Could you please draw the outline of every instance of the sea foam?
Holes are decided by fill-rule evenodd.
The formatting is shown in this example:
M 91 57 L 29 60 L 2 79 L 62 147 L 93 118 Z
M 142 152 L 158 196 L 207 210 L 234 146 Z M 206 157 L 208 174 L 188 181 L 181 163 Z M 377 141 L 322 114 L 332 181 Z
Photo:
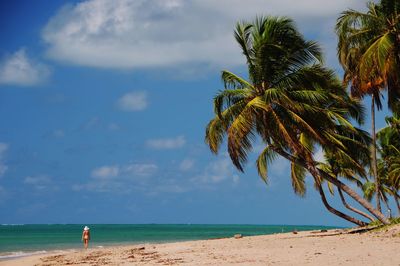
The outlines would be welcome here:
M 0 255 L 0 260 L 5 260 L 12 259 L 29 256 L 36 255 L 45 254 L 48 252 L 44 250 L 41 251 L 25 252 L 23 251 L 9 252 L 1 254 Z

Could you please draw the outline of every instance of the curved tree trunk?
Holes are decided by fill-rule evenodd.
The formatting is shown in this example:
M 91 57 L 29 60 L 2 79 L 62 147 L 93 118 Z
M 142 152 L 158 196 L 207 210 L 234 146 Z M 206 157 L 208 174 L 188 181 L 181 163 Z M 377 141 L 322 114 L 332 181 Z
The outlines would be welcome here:
M 368 224 L 364 222 L 348 215 L 337 210 L 329 205 L 326 199 L 325 194 L 322 187 L 320 183 L 317 186 L 323 203 L 327 210 L 336 215 L 348 221 L 360 226 L 365 226 Z
M 390 224 L 390 222 L 381 212 L 376 209 L 366 200 L 358 194 L 348 186 L 337 179 L 332 177 L 328 174 L 322 171 L 318 171 L 323 178 L 337 186 L 337 187 L 341 189 L 347 194 L 355 200 L 372 214 L 380 221 L 384 224 Z
M 374 218 L 367 214 L 349 205 L 346 201 L 343 194 L 341 189 L 339 188 L 338 187 L 338 191 L 343 204 L 346 208 L 365 217 L 371 221 L 374 221 Z
M 337 179 L 331 176 L 325 172 L 320 170 L 310 163 L 308 164 L 301 160 L 287 153 L 281 149 L 271 146 L 273 150 L 288 160 L 300 165 L 309 171 L 314 178 L 318 184 L 322 178 L 330 182 L 342 190 L 351 197 L 372 214 L 380 221 L 384 224 L 390 224 L 390 222 L 381 212 L 377 210 L 366 200 L 358 194 L 348 186 Z
M 376 207 L 379 212 L 381 212 L 380 198 L 379 187 L 380 189 L 379 179 L 377 171 L 377 165 L 376 146 L 376 142 L 375 121 L 375 98 L 374 94 L 372 94 L 371 101 L 371 120 L 372 128 L 371 132 L 372 138 L 371 157 L 372 162 L 372 170 L 374 178 L 375 186 L 376 203 Z

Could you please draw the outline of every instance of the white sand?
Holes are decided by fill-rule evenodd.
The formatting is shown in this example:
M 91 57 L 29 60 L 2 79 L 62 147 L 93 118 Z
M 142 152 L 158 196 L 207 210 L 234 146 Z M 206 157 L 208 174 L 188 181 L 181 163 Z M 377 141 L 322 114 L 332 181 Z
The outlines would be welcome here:
M 348 234 L 341 230 L 331 230 L 327 232 L 300 232 L 296 234 L 290 233 L 260 236 L 244 237 L 239 239 L 231 238 L 212 240 L 193 241 L 163 244 L 153 244 L 113 247 L 66 252 L 49 255 L 41 255 L 0 262 L 0 266 L 10 266 L 35 265 L 39 266 L 62 265 L 230 265 L 234 264 L 239 265 L 392 265 L 400 265 L 400 225 L 379 233 Z

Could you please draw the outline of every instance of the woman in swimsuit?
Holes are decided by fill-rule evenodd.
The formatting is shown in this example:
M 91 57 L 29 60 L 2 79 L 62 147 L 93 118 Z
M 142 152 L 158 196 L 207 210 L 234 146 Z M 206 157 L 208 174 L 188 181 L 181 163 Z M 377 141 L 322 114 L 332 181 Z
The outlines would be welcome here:
M 86 249 L 88 248 L 88 244 L 90 239 L 90 236 L 89 227 L 85 226 L 82 234 L 82 240 L 84 244 L 84 248 Z

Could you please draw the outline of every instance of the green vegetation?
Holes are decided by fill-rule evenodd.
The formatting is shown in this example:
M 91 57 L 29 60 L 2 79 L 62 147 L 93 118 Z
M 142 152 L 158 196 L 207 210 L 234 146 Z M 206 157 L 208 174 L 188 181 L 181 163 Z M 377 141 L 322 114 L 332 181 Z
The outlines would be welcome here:
M 400 2 L 392 0 L 382 0 L 377 4 L 370 2 L 368 5 L 368 11 L 364 13 L 353 10 L 344 11 L 338 20 L 336 28 L 339 40 L 338 45 L 338 52 L 339 60 L 345 72 L 343 83 L 351 85 L 351 92 L 352 96 L 361 98 L 369 94 L 372 98 L 371 112 L 372 126 L 372 134 L 373 142 L 371 147 L 372 171 L 375 180 L 373 187 L 369 184 L 366 189 L 374 188 L 378 210 L 381 210 L 380 201 L 381 197 L 385 200 L 383 190 L 379 182 L 376 149 L 375 118 L 375 103 L 379 111 L 382 107 L 381 98 L 381 91 L 386 89 L 388 92 L 388 106 L 395 111 L 399 111 L 400 84 Z
M 251 22 L 241 22 L 236 25 L 235 37 L 246 60 L 248 71 L 248 80 L 226 70 L 222 71 L 223 88 L 214 98 L 214 117 L 207 126 L 205 140 L 212 152 L 217 153 L 225 142 L 231 159 L 236 168 L 242 171 L 255 142 L 259 140 L 265 145 L 256 162 L 259 175 L 267 184 L 269 166 L 279 155 L 291 162 L 291 179 L 294 192 L 301 197 L 306 193 L 305 177 L 307 172 L 311 174 L 322 201 L 327 210 L 340 217 L 360 226 L 368 224 L 353 215 L 358 214 L 373 222 L 377 219 L 381 224 L 389 224 L 390 220 L 381 213 L 379 201 L 387 202 L 388 196 L 394 196 L 400 213 L 398 189 L 400 184 L 400 123 L 397 116 L 388 119 L 388 127 L 378 133 L 380 159 L 376 160 L 376 140 L 374 124 L 372 137 L 366 132 L 353 125 L 352 120 L 361 125 L 364 121 L 364 109 L 360 100 L 365 94 L 373 97 L 371 111 L 375 108 L 374 104 L 381 108 L 381 91 L 385 89 L 389 92 L 389 105 L 395 112 L 399 106 L 400 86 L 400 3 L 382 0 L 379 4 L 369 4 L 369 10 L 366 14 L 351 10 L 344 12 L 338 20 L 336 29 L 339 35 L 338 54 L 345 71 L 344 82 L 339 81 L 333 72 L 323 65 L 321 50 L 316 42 L 307 40 L 300 34 L 292 20 L 286 17 L 259 17 Z M 331 206 L 325 196 L 325 185 L 331 193 L 337 191 L 343 204 L 352 215 L 345 214 Z M 365 212 L 347 204 L 345 196 L 349 196 L 362 206 Z M 364 189 L 365 198 L 349 187 L 349 181 Z M 315 159 L 315 151 L 320 148 L 324 151 L 325 161 L 320 162 Z M 366 199 L 371 199 L 376 195 L 378 205 L 375 209 Z M 370 168 L 374 174 L 374 182 L 367 181 Z M 345 85 L 351 84 L 351 94 L 347 93 Z
M 379 220 L 376 220 L 370 223 L 369 226 L 374 227 L 374 226 L 378 227 L 372 230 L 378 232 L 384 231 L 394 226 L 395 225 L 400 224 L 400 217 L 396 217 L 398 218 L 393 218 L 389 219 L 390 223 L 391 224 L 386 225 L 382 224 Z M 400 236 L 400 234 L 397 235 Z
M 380 187 L 379 188 L 380 197 L 387 206 L 387 207 L 392 214 L 392 212 L 387 203 L 388 197 L 392 195 L 397 206 L 397 210 L 400 214 L 400 207 L 398 191 L 400 187 L 400 120 L 396 114 L 392 117 L 387 117 L 386 120 L 388 126 L 380 130 L 377 135 L 379 147 L 379 152 L 381 157 L 378 161 L 378 175 Z M 368 190 L 366 190 L 366 194 L 367 198 L 372 198 L 372 195 L 368 194 Z M 372 188 L 372 193 L 375 192 Z M 375 184 L 371 184 L 372 187 Z

